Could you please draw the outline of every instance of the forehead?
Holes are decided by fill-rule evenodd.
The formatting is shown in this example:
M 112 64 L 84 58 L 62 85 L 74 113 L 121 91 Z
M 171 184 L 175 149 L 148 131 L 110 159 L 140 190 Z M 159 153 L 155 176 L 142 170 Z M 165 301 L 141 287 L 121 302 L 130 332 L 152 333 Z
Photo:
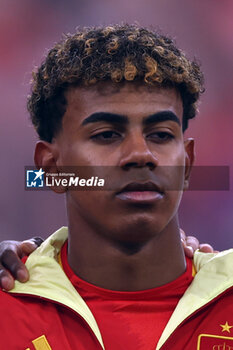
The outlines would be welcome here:
M 90 114 L 97 112 L 111 112 L 126 115 L 128 118 L 138 116 L 144 117 L 160 111 L 166 110 L 171 111 L 176 114 L 182 122 L 183 108 L 182 100 L 178 91 L 174 88 L 164 88 L 157 86 L 150 86 L 145 84 L 132 82 L 114 84 L 110 82 L 101 82 L 92 86 L 84 87 L 72 87 L 66 92 L 67 104 L 67 110 L 65 115 L 72 117 L 74 114 L 79 117 L 81 121 Z

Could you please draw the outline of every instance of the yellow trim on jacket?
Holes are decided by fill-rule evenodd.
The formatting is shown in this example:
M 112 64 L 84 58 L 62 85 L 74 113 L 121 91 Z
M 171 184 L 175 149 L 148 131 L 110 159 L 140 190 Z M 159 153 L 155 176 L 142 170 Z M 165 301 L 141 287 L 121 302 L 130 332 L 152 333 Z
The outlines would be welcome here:
M 102 337 L 96 321 L 93 315 L 87 305 L 78 293 L 64 273 L 58 261 L 58 255 L 62 246 L 68 237 L 68 228 L 62 227 L 48 238 L 41 246 L 28 257 L 26 264 L 30 274 L 30 280 L 26 283 L 15 282 L 15 288 L 9 292 L 27 294 L 39 296 L 58 302 L 72 309 L 80 315 L 88 324 L 96 336 L 103 349 L 104 349 Z M 229 288 L 233 286 L 233 249 L 216 254 L 209 254 L 196 252 L 194 258 L 194 266 L 196 273 L 194 280 L 180 300 L 177 306 L 164 330 L 155 350 L 159 350 L 179 324 L 194 312 L 218 296 Z

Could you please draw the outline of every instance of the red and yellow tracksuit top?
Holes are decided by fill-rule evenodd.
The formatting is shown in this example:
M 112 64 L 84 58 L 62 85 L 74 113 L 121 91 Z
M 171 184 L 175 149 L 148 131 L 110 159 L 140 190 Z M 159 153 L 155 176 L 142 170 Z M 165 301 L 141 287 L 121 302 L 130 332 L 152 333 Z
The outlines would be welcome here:
M 68 229 L 64 227 L 53 234 L 34 252 L 27 258 L 26 265 L 30 274 L 30 280 L 26 283 L 20 283 L 16 281 L 14 289 L 9 292 L 0 291 L 0 312 L 1 316 L 0 327 L 0 350 L 105 350 L 100 331 L 93 315 L 87 305 L 78 293 L 64 273 L 58 261 L 59 252 L 68 235 Z M 164 330 L 154 350 L 228 350 L 233 349 L 233 249 L 216 254 L 195 253 L 194 260 L 194 265 L 197 272 L 192 282 L 179 302 Z M 71 336 L 72 326 L 75 322 L 75 334 Z M 75 345 L 69 342 L 75 335 Z

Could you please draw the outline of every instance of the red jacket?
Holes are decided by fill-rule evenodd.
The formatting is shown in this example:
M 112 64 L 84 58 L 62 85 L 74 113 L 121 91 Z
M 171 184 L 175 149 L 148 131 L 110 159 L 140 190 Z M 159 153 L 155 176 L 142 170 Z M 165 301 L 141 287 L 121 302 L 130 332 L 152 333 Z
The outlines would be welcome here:
M 49 237 L 27 260 L 26 264 L 30 273 L 30 281 L 24 284 L 17 282 L 14 289 L 9 293 L 1 292 L 0 307 L 1 320 L 0 327 L 0 350 L 7 350 L 99 350 L 104 349 L 101 335 L 97 324 L 90 310 L 64 273 L 57 260 L 58 254 L 64 242 L 67 238 L 67 228 L 62 228 Z M 217 254 L 209 254 L 195 253 L 194 263 L 197 273 L 192 283 L 180 300 L 159 341 L 155 350 L 228 350 L 233 349 L 233 249 Z M 75 323 L 75 335 L 73 332 Z M 122 344 L 122 350 L 126 350 Z

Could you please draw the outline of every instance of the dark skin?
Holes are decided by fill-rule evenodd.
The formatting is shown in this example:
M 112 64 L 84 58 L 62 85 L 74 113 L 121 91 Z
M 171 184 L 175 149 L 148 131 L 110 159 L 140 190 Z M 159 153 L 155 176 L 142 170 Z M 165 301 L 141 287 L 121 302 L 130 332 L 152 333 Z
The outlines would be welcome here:
M 36 238 L 21 242 L 17 241 L 4 241 L 0 243 L 0 286 L 8 291 L 14 287 L 14 278 L 18 279 L 21 282 L 25 282 L 29 279 L 29 275 L 25 265 L 20 260 L 22 257 L 31 253 L 39 246 L 42 240 L 40 238 Z M 185 236 L 184 232 L 180 229 L 181 241 L 184 249 L 185 255 L 191 258 L 193 257 L 193 252 L 199 248 L 203 252 L 213 252 L 213 248 L 207 244 L 199 244 L 198 240 L 194 237 L 190 236 Z M 136 250 L 139 252 L 141 247 L 143 246 L 142 242 L 137 243 L 133 244 L 131 238 L 131 244 L 128 242 L 123 243 L 122 239 L 119 243 L 119 240 L 115 243 L 114 250 L 118 252 L 118 255 L 120 250 L 123 250 L 125 254 L 121 254 L 120 258 L 123 257 L 121 261 L 123 266 L 125 260 L 129 260 L 127 258 L 132 252 L 131 256 L 139 257 L 139 271 L 142 266 L 140 260 L 140 254 L 135 254 Z M 39 154 L 43 149 L 44 154 L 47 158 L 47 159 L 43 157 L 46 165 L 52 158 L 53 166 L 56 171 L 56 163 L 54 166 L 53 148 L 50 144 L 44 143 L 39 143 L 37 147 L 39 149 L 39 153 L 36 153 L 36 160 Z M 90 121 L 94 122 L 93 117 L 93 112 L 96 112 L 95 105 L 91 112 L 91 117 L 85 118 L 85 122 L 84 124 L 88 125 L 87 121 L 91 122 Z M 115 138 L 119 136 L 112 134 L 112 135 L 108 133 L 105 133 L 104 139 L 109 139 L 109 146 L 111 143 L 111 139 L 114 135 Z M 120 273 L 121 274 L 120 278 L 126 275 L 126 279 L 128 280 L 129 276 L 135 277 L 129 273 L 128 275 L 122 266 L 123 273 L 120 269 Z M 105 95 L 106 95 L 106 89 L 103 85 L 99 84 L 100 89 L 98 91 Z M 108 93 L 113 90 L 115 93 L 117 88 L 109 85 L 107 89 Z M 61 186 L 60 190 L 59 188 L 53 189 L 57 192 L 63 192 L 64 190 Z M 100 114 L 97 114 L 97 118 L 95 113 L 94 115 L 95 121 L 100 118 Z M 138 168 L 135 163 L 133 167 L 137 173 Z M 100 164 L 101 164 L 105 158 L 106 154 L 104 154 Z M 100 270 L 100 278 L 102 278 L 103 271 Z M 170 249 L 170 243 L 164 249 Z M 142 166 L 141 169 L 147 169 L 147 166 Z M 121 179 L 122 177 L 117 172 L 117 176 Z M 116 119 L 116 116 L 112 117 L 111 115 L 111 119 Z M 119 259 L 117 261 L 116 269 L 119 263 Z M 119 94 L 114 96 L 118 99 Z M 93 94 L 95 89 L 92 89 L 92 94 Z M 144 112 L 145 107 L 146 106 L 142 106 Z M 170 250 L 166 252 L 170 255 Z M 151 275 L 149 278 L 149 283 L 151 280 Z M 147 255 L 144 248 L 143 252 Z M 152 96 L 147 94 L 147 98 L 148 97 Z M 152 255 L 148 256 L 153 259 Z M 118 284 L 115 289 L 119 288 Z M 101 111 L 98 107 L 97 111 Z M 155 112 L 156 116 L 158 120 L 158 116 Z M 115 123 L 112 127 L 116 127 Z M 133 166 L 128 167 L 132 170 L 132 167 Z M 85 253 L 84 259 L 86 259 L 86 255 Z M 85 270 L 83 274 L 85 278 Z M 84 96 L 87 90 L 84 91 Z M 120 102 L 117 99 L 117 104 Z M 96 138 L 102 137 L 103 139 L 103 135 Z M 134 230 L 135 235 L 137 230 Z M 114 106 L 113 112 L 116 108 Z M 117 115 L 118 113 L 118 106 L 117 108 Z M 157 137 L 156 134 L 152 136 Z M 151 272 L 149 268 L 148 273 Z M 150 243 L 146 246 L 149 247 Z M 89 272 L 93 275 L 92 271 Z M 96 124 L 99 128 L 99 124 Z M 156 253 L 156 249 L 153 253 Z M 131 261 L 135 261 L 132 258 Z M 159 283 L 161 283 L 161 277 Z M 147 89 L 144 87 L 145 91 Z M 91 126 L 91 123 L 88 124 Z M 135 207 L 132 208 L 135 210 Z M 144 234 L 141 235 L 144 237 Z M 81 263 L 79 266 L 81 267 Z M 95 277 L 95 275 L 91 277 Z M 98 284 L 98 280 L 96 283 Z M 127 236 L 123 237 L 126 238 Z M 98 98 L 98 92 L 97 95 Z M 161 114 L 160 117 L 161 120 Z
M 194 143 L 192 139 L 185 140 L 182 131 L 182 121 L 183 109 L 181 97 L 175 89 L 164 89 L 157 87 L 150 87 L 137 83 L 126 83 L 117 90 L 110 81 L 85 88 L 81 87 L 71 88 L 67 93 L 68 106 L 62 122 L 62 127 L 51 144 L 43 141 L 38 141 L 35 152 L 35 163 L 39 166 L 48 167 L 50 172 L 60 171 L 63 166 L 75 165 L 88 166 L 116 166 L 118 170 L 112 172 L 112 176 L 118 179 L 116 189 L 109 191 L 74 191 L 61 188 L 52 188 L 56 192 L 66 192 L 69 234 L 68 261 L 75 273 L 88 282 L 107 289 L 127 291 L 136 291 L 155 287 L 166 284 L 175 279 L 185 271 L 186 265 L 179 232 L 178 210 L 183 190 L 187 188 L 190 172 L 194 159 Z M 129 178 L 131 183 L 143 184 L 150 182 L 156 183 L 157 189 L 139 191 L 135 188 L 124 192 L 123 187 L 129 184 Z M 163 166 L 182 166 L 183 170 L 174 176 Z M 105 120 L 108 113 L 124 117 L 117 121 Z M 104 113 L 104 120 L 93 118 L 93 113 Z M 177 188 L 176 192 L 167 190 L 169 186 Z
M 0 285 L 3 289 L 7 290 L 11 290 L 14 286 L 14 278 L 18 280 L 23 283 L 29 279 L 29 274 L 27 269 L 20 259 L 25 256 L 30 254 L 44 241 L 40 237 L 36 237 L 23 241 L 16 241 L 10 240 L 4 241 L 0 243 Z M 214 252 L 213 247 L 206 243 L 200 244 L 196 237 L 192 236 L 186 236 L 184 232 L 180 229 L 181 240 L 186 257 L 192 258 L 195 250 L 199 249 L 202 252 L 206 253 L 210 253 Z

